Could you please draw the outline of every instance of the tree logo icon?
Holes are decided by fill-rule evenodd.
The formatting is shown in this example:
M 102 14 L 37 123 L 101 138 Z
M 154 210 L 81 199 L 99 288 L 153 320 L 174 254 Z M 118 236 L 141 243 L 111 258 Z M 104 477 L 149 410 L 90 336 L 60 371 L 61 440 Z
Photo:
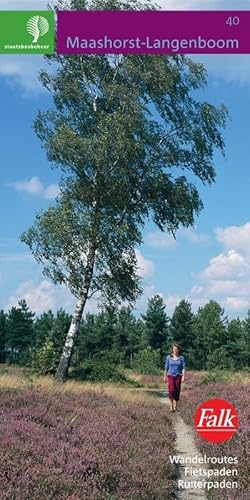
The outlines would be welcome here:
M 30 18 L 27 23 L 27 31 L 30 35 L 34 36 L 33 37 L 32 43 L 37 43 L 39 38 L 45 35 L 49 30 L 49 24 L 48 20 L 44 17 L 39 15 L 37 15 Z

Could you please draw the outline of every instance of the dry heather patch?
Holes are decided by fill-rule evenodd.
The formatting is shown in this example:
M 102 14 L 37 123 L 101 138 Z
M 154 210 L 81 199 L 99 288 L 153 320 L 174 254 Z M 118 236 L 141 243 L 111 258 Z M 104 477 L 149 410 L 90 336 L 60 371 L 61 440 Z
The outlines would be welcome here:
M 32 376 L 26 371 L 17 367 L 9 367 L 5 366 L 0 373 L 0 389 L 14 389 L 18 390 L 29 389 L 35 389 L 52 394 L 62 394 L 72 393 L 76 395 L 80 395 L 85 392 L 90 390 L 98 393 L 110 395 L 119 399 L 125 402 L 135 401 L 148 403 L 149 397 L 140 390 L 126 387 L 126 385 L 122 385 L 111 383 L 95 383 L 70 380 L 62 384 L 55 381 L 54 376 Z M 153 404 L 152 399 L 150 404 Z

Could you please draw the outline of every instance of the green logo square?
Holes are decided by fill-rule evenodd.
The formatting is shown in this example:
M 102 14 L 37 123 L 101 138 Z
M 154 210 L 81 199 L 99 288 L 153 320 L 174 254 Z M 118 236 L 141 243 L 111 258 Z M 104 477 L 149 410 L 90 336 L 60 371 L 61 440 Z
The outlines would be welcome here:
M 13 54 L 53 54 L 55 47 L 55 26 L 54 11 L 0 11 L 0 53 Z

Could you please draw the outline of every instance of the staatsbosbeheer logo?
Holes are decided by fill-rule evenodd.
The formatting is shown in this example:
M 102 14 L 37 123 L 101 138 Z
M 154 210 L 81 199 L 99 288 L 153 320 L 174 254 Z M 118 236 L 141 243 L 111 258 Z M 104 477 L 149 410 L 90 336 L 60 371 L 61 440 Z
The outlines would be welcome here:
M 40 37 L 44 36 L 49 30 L 49 23 L 48 21 L 45 17 L 37 15 L 30 18 L 27 23 L 27 31 L 31 36 L 32 34 L 33 38 L 32 43 L 37 43 Z
M 22 10 L 20 11 L 0 11 L 0 53 L 5 54 L 53 54 L 55 50 L 55 13 L 52 11 L 26 11 Z
M 236 409 L 229 401 L 222 399 L 211 399 L 202 403 L 196 410 L 194 418 L 195 427 L 197 432 L 204 440 L 215 443 L 221 443 L 230 439 L 233 437 L 238 428 L 238 415 Z

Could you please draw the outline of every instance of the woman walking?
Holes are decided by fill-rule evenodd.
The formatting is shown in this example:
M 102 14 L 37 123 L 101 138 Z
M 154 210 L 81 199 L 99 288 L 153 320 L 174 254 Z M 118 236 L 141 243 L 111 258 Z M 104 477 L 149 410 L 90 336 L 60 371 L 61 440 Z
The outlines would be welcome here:
M 174 343 L 172 347 L 172 353 L 167 356 L 165 365 L 164 378 L 164 382 L 168 381 L 169 398 L 171 402 L 171 411 L 174 412 L 177 410 L 177 402 L 179 401 L 181 385 L 181 382 L 184 382 L 185 378 L 185 359 L 181 354 L 181 350 L 178 344 Z

